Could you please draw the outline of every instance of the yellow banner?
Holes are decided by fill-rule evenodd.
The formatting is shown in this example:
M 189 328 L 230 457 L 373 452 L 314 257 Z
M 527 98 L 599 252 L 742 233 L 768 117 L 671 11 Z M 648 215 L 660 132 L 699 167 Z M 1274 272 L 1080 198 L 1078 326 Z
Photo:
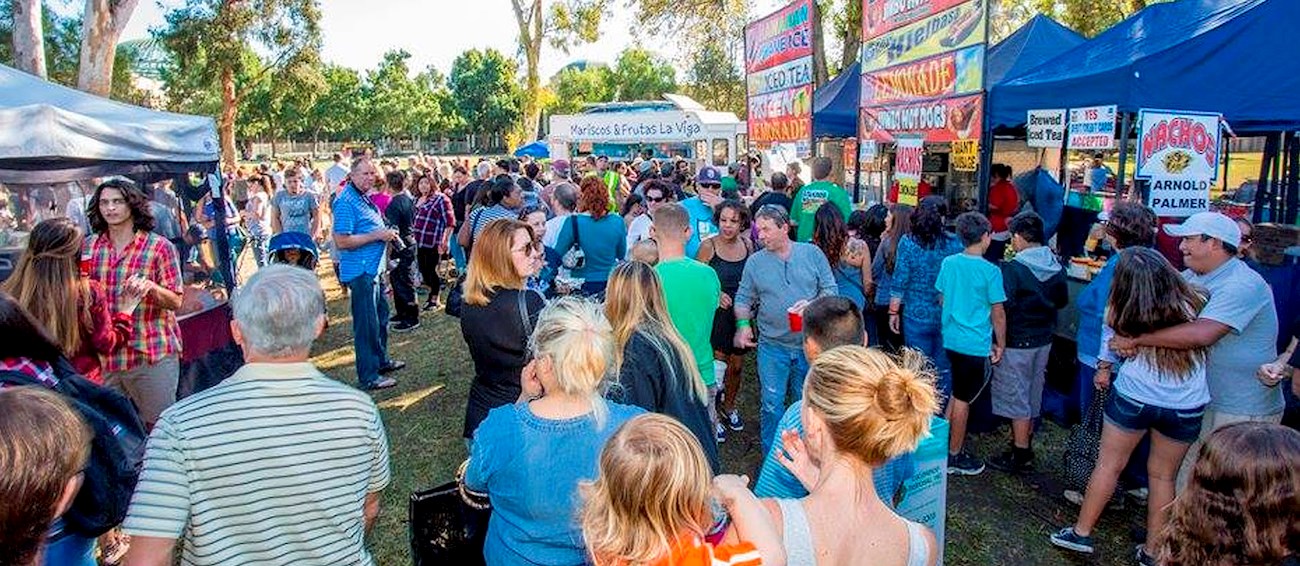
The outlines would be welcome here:
M 950 160 L 952 167 L 955 171 L 969 172 L 973 172 L 977 170 L 979 157 L 978 140 L 971 139 L 969 140 L 956 140 L 951 143 L 951 151 Z

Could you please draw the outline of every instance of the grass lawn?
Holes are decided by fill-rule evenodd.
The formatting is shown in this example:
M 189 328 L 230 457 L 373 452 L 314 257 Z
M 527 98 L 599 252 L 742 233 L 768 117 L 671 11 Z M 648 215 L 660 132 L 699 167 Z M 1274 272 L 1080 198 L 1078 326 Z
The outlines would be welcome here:
M 406 524 L 407 500 L 411 493 L 449 480 L 466 454 L 461 435 L 465 402 L 473 368 L 461 337 L 457 320 L 439 312 L 423 316 L 421 328 L 409 333 L 390 335 L 390 355 L 409 364 L 396 375 L 400 386 L 374 395 L 381 409 L 390 444 L 393 481 L 383 495 L 381 515 L 369 543 L 379 565 L 410 565 Z M 1129 503 L 1123 510 L 1108 510 L 1096 532 L 1099 545 L 1097 556 L 1083 561 L 1053 548 L 1047 541 L 1048 533 L 1073 521 L 1077 509 L 1060 497 L 1061 451 L 1066 431 L 1048 423 L 1038 441 L 1039 472 L 1027 478 L 1015 478 L 990 470 L 979 476 L 949 478 L 946 561 L 949 565 L 1030 564 L 1132 564 L 1131 530 L 1142 523 L 1144 507 Z M 329 301 L 329 328 L 317 343 L 313 361 L 330 376 L 348 384 L 356 384 L 348 305 L 327 266 L 320 271 Z M 746 371 L 741 403 L 747 427 L 743 433 L 732 433 L 721 449 L 725 472 L 755 475 L 759 460 L 757 434 L 757 397 L 752 359 Z M 1006 430 L 974 438 L 974 453 L 987 457 L 1003 450 Z

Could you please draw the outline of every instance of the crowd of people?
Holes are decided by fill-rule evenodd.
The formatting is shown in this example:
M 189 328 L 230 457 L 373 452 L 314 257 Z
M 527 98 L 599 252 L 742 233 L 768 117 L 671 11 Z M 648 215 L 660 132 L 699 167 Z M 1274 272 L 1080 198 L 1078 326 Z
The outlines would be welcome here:
M 46 219 L 33 227 L 26 251 L 0 297 L 0 362 L 0 500 L 16 502 L 0 512 L 0 564 L 83 564 L 120 547 L 129 566 L 236 563 L 296 564 L 373 563 L 364 541 L 379 512 L 379 495 L 391 482 L 388 440 L 379 411 L 365 391 L 391 388 L 405 363 L 389 355 L 389 332 L 411 332 L 428 316 L 456 316 L 473 368 L 462 432 L 469 457 L 457 479 L 467 495 L 485 496 L 492 506 L 482 553 L 488 564 L 694 565 L 935 564 L 942 552 L 932 531 L 895 510 L 935 415 L 948 420 L 947 474 L 970 477 L 990 467 L 1016 475 L 1035 470 L 1034 435 L 1058 313 L 1070 300 L 1064 271 L 1039 216 L 1019 205 L 1007 166 L 997 165 L 990 213 L 952 213 L 943 194 L 855 211 L 826 158 L 814 158 L 807 185 L 797 163 L 762 180 L 748 163 L 721 170 L 679 159 L 453 160 L 422 156 L 397 161 L 337 155 L 324 173 L 301 161 L 227 172 L 221 205 L 206 190 L 189 220 L 172 189 L 111 178 L 97 185 L 77 217 Z M 1183 273 L 1153 248 L 1159 222 L 1147 206 L 1121 201 L 1102 220 L 1109 262 L 1077 298 L 1080 377 L 1091 383 L 1079 409 L 1103 403 L 1105 416 L 1086 488 L 1065 498 L 1080 504 L 1077 521 L 1050 536 L 1051 545 L 1092 554 L 1094 530 L 1135 450 L 1146 451 L 1147 540 L 1134 551 L 1139 564 L 1277 564 L 1296 559 L 1300 537 L 1300 433 L 1282 426 L 1285 389 L 1298 389 L 1296 343 L 1278 353 L 1279 325 L 1270 287 L 1240 256 L 1251 228 L 1215 212 L 1162 228 L 1181 242 Z M 218 277 L 211 251 L 223 230 L 235 266 L 231 330 L 246 363 L 219 385 L 177 401 L 180 337 L 177 320 L 196 272 Z M 323 246 L 349 303 L 358 388 L 327 378 L 308 359 L 326 324 L 325 299 L 312 243 Z M 116 493 L 102 489 L 104 450 L 118 443 L 97 418 L 114 399 L 134 407 L 120 428 L 149 434 L 137 478 Z M 743 368 L 752 354 L 756 366 L 761 463 L 755 482 L 727 472 L 718 445 L 748 425 L 740 415 Z M 965 443 L 972 405 L 983 395 L 1012 426 L 1006 451 L 979 456 Z M 115 520 L 88 523 L 84 514 L 114 497 L 123 504 Z M 278 251 L 285 234 L 300 234 L 307 245 Z

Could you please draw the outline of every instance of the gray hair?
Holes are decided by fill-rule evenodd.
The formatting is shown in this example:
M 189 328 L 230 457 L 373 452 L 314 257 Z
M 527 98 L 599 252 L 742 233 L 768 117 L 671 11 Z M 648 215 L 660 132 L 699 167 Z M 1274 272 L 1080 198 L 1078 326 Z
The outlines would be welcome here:
M 269 265 L 260 269 L 242 286 L 235 290 L 231 300 L 235 320 L 248 348 L 260 354 L 271 357 L 281 357 L 310 348 L 316 337 L 317 324 L 325 314 L 325 298 L 317 276 L 311 271 L 298 267 L 283 265 Z
M 481 179 L 486 179 L 491 173 L 492 164 L 486 161 L 481 161 L 476 167 L 476 176 Z
M 565 182 L 556 186 L 552 194 L 552 199 L 556 207 L 564 209 L 566 211 L 572 212 L 576 210 L 577 204 L 578 189 L 573 183 Z
M 790 219 L 789 215 L 781 206 L 773 204 L 765 204 L 758 209 L 754 216 L 755 223 L 759 219 L 765 218 L 773 222 L 778 226 L 786 226 L 790 224 Z

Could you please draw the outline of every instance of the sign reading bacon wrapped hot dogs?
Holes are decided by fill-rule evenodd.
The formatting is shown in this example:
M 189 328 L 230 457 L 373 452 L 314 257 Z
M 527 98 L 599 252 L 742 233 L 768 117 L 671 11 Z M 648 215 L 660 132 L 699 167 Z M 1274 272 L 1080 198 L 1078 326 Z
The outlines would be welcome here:
M 801 157 L 809 156 L 811 152 L 813 74 L 812 69 L 813 39 L 812 27 L 814 4 L 812 0 L 797 0 L 778 11 L 745 27 L 745 55 L 747 92 L 749 112 L 747 117 L 748 139 L 759 148 L 768 148 L 774 143 L 793 143 Z
M 920 134 L 926 142 L 950 142 L 954 140 L 978 138 L 982 121 L 983 95 L 977 94 L 907 104 L 862 108 L 860 133 L 863 138 L 886 142 L 894 141 L 897 133 L 904 132 Z

